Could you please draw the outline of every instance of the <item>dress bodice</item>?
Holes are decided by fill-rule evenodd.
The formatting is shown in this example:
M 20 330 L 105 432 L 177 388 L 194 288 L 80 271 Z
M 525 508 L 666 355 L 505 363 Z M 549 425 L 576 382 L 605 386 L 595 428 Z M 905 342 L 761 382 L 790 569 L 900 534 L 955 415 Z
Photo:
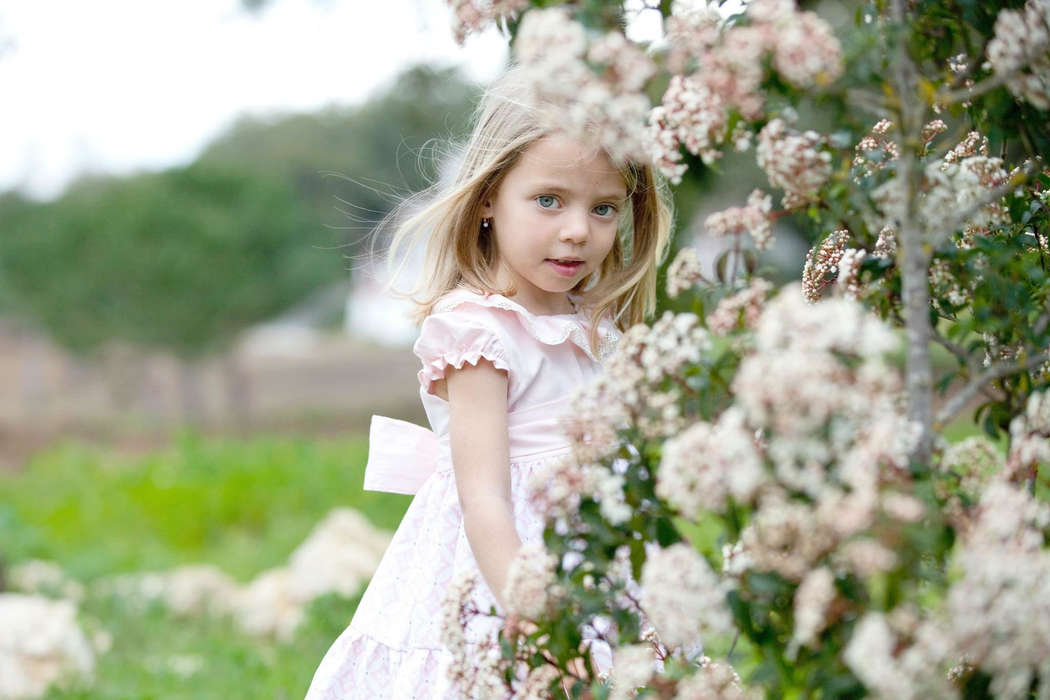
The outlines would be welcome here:
M 572 388 L 584 385 L 599 371 L 602 356 L 615 346 L 620 333 L 607 318 L 601 322 L 597 352 L 591 348 L 588 339 L 588 320 L 585 312 L 554 315 L 536 315 L 509 298 L 496 294 L 484 295 L 461 288 L 447 295 L 424 322 L 413 350 L 424 365 L 419 373 L 421 399 L 433 431 L 439 440 L 448 440 L 448 402 L 432 392 L 434 383 L 444 377 L 449 366 L 460 368 L 466 363 L 475 364 L 483 357 L 508 374 L 508 415 L 512 454 L 520 453 L 536 440 L 534 431 L 556 426 L 555 420 L 568 406 Z

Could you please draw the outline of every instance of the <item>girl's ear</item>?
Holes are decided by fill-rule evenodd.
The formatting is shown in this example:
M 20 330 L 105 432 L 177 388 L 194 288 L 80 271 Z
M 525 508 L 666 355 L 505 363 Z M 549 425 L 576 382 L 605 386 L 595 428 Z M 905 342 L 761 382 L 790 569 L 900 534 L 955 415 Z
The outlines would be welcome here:
M 483 217 L 488 218 L 492 218 L 492 209 L 491 200 L 486 200 L 483 204 L 481 212 Z

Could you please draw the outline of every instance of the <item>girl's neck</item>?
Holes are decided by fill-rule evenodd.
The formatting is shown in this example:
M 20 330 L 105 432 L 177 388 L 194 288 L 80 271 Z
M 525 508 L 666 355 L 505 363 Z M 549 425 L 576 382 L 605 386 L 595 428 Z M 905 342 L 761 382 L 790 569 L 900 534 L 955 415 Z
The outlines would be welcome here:
M 577 311 L 576 305 L 567 293 L 560 299 L 552 299 L 540 301 L 534 300 L 527 300 L 520 294 L 516 294 L 507 298 L 520 305 L 532 314 L 536 316 L 543 316 L 566 315 L 575 314 Z
M 504 289 L 518 286 L 518 291 L 512 296 L 507 297 L 524 308 L 532 314 L 538 316 L 547 316 L 575 314 L 577 310 L 576 305 L 567 292 L 551 292 L 537 293 L 535 289 L 511 280 L 511 276 L 505 269 L 501 269 L 495 281 Z

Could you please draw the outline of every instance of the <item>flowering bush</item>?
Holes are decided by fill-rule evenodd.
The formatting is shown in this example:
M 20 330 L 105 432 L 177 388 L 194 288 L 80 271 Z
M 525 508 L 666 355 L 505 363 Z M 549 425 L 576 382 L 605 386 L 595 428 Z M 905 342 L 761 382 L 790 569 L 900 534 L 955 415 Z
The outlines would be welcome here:
M 1050 698 L 1050 195 L 1050 171 L 1039 155 L 1050 150 L 1050 1 L 1035 0 L 998 7 L 944 0 L 907 5 L 901 0 L 860 5 L 853 26 L 836 26 L 786 0 L 751 0 L 741 10 L 682 0 L 636 10 L 661 13 L 665 40 L 645 50 L 618 32 L 623 15 L 602 2 L 476 3 L 476 30 L 499 15 L 513 34 L 519 62 L 535 68 L 537 94 L 566 106 L 569 128 L 585 128 L 618 153 L 651 159 L 675 183 L 718 161 L 725 149 L 755 149 L 756 164 L 771 186 L 706 219 L 707 233 L 734 239 L 709 280 L 695 249 L 684 247 L 668 267 L 667 292 L 677 310 L 627 332 L 599 379 L 581 392 L 566 426 L 573 455 L 536 483 L 532 501 L 546 516 L 545 549 L 526 548 L 512 569 L 505 597 L 512 602 L 498 640 L 467 640 L 472 617 L 496 613 L 465 608 L 469 580 L 449 599 L 449 640 L 460 676 L 480 695 L 542 697 L 561 689 L 574 697 L 690 698 L 801 695 Z M 753 250 L 767 248 L 780 217 L 789 217 L 815 244 L 800 268 L 801 281 L 778 289 L 757 274 Z M 947 444 L 943 428 L 969 408 L 988 436 Z

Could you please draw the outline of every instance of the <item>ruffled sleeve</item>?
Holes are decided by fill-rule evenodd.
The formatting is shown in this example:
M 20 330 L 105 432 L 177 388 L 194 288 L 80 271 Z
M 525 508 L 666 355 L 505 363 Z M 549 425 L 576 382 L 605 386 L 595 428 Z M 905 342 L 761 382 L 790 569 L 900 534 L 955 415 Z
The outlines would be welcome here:
M 476 316 L 457 311 L 433 313 L 424 320 L 413 350 L 423 363 L 418 375 L 420 383 L 427 393 L 434 394 L 434 382 L 444 379 L 449 366 L 460 369 L 466 364 L 476 365 L 481 358 L 488 360 L 498 369 L 509 372 L 510 368 L 504 344 L 497 329 Z

